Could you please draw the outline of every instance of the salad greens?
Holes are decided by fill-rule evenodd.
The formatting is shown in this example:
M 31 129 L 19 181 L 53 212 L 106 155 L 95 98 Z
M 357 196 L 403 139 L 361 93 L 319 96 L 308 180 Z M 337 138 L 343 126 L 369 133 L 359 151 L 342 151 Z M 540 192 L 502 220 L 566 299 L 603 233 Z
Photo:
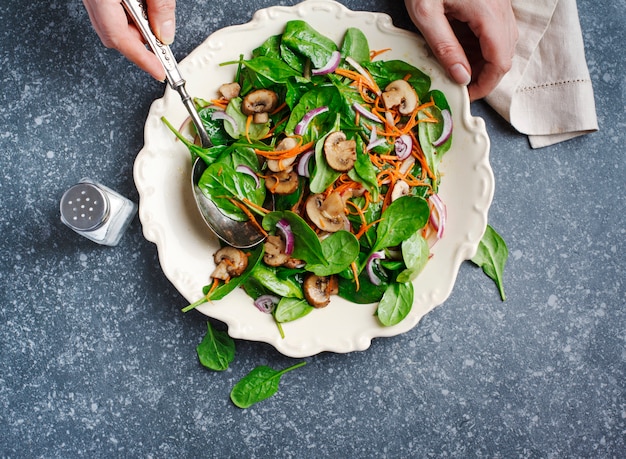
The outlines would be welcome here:
M 486 230 L 479 244 L 476 255 L 471 260 L 473 263 L 482 268 L 483 272 L 496 283 L 502 301 L 506 300 L 503 283 L 503 275 L 504 267 L 508 258 L 508 249 L 506 243 L 498 233 L 488 224 Z
M 235 67 L 233 82 L 225 82 L 217 99 L 196 101 L 201 118 L 213 145 L 204 149 L 185 140 L 193 159 L 200 156 L 208 166 L 198 185 L 226 216 L 238 221 L 252 220 L 267 238 L 264 244 L 247 253 L 249 261 L 243 274 L 224 278 L 213 275 L 213 282 L 204 288 L 203 297 L 183 310 L 187 311 L 209 300 L 218 300 L 237 287 L 243 287 L 258 308 L 271 313 L 278 324 L 298 319 L 327 304 L 334 293 L 354 303 L 379 303 L 376 315 L 383 326 L 393 326 L 409 315 L 413 300 L 413 282 L 428 261 L 431 246 L 442 236 L 445 224 L 445 206 L 437 194 L 440 178 L 437 166 L 453 141 L 450 108 L 443 92 L 431 90 L 429 76 L 405 61 L 380 59 L 359 29 L 348 27 L 340 46 L 302 20 L 287 21 L 283 33 L 268 38 L 248 57 L 221 64 Z M 167 123 L 180 139 L 183 135 Z

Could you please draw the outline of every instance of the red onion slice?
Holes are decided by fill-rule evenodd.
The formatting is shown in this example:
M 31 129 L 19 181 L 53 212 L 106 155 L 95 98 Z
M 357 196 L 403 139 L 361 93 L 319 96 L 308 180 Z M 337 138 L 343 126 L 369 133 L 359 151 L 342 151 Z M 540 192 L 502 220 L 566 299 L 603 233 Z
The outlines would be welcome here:
M 434 212 L 431 211 L 430 218 L 430 222 L 433 227 L 436 231 L 437 235 L 437 239 L 441 239 L 443 236 L 446 224 L 447 218 L 447 207 L 441 199 L 437 194 L 432 194 L 429 198 L 429 202 L 432 204 Z
M 385 254 L 384 251 L 379 251 L 373 253 L 368 259 L 366 266 L 366 270 L 370 281 L 372 284 L 377 286 L 381 284 L 382 280 L 378 277 L 374 270 L 374 264 L 375 260 L 380 260 L 385 258 Z
M 236 171 L 250 176 L 255 180 L 256 188 L 259 188 L 260 184 L 259 176 L 255 173 L 253 169 L 246 165 L 241 164 L 236 167 Z
M 341 61 L 341 55 L 339 51 L 334 51 L 326 64 L 322 67 L 317 69 L 313 69 L 311 72 L 312 75 L 324 75 L 335 71 L 339 65 Z
M 361 115 L 370 120 L 377 123 L 381 123 L 381 120 L 375 115 L 357 102 L 352 103 L 352 108 Z
M 295 135 L 302 135 L 307 131 L 308 126 L 312 119 L 320 114 L 328 111 L 330 107 L 326 106 L 322 106 L 311 110 L 305 114 L 300 122 L 295 126 L 294 131 Z
M 309 150 L 302 154 L 299 160 L 297 167 L 297 172 L 299 176 L 306 177 L 310 177 L 309 169 L 309 165 L 311 158 L 314 154 L 314 150 Z
M 413 145 L 413 141 L 411 137 L 407 134 L 403 134 L 397 138 L 394 144 L 395 151 L 396 155 L 399 159 L 403 160 L 407 158 L 411 155 Z
M 432 142 L 433 146 L 438 147 L 444 144 L 450 137 L 452 132 L 453 124 L 451 114 L 448 109 L 441 110 L 443 121 L 443 129 L 441 134 L 438 139 Z
M 236 121 L 233 117 L 222 110 L 216 110 L 211 113 L 211 120 L 223 120 L 229 123 L 232 129 L 233 133 L 237 136 L 239 135 L 239 129 Z
M 374 81 L 371 76 L 359 63 L 349 56 L 344 60 L 349 64 L 368 81 L 372 88 L 378 88 L 377 84 Z M 383 92 L 378 89 L 376 92 L 379 97 Z
M 282 219 L 277 222 L 276 226 L 278 230 L 282 233 L 285 243 L 285 249 L 284 253 L 287 255 L 291 255 L 293 253 L 294 245 L 294 236 L 289 223 L 286 219 Z
M 254 301 L 254 305 L 262 312 L 269 314 L 273 312 L 276 306 L 280 300 L 277 296 L 266 294 L 259 297 Z

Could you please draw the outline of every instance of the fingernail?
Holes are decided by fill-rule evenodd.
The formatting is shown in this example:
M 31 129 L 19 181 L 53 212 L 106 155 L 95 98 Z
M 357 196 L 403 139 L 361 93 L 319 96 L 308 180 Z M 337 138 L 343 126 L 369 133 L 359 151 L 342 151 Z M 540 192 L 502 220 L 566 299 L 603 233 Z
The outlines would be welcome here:
M 161 25 L 160 34 L 160 38 L 162 42 L 167 45 L 171 44 L 174 40 L 175 30 L 175 24 L 173 20 L 168 20 Z
M 471 76 L 463 65 L 458 63 L 452 65 L 449 69 L 449 73 L 453 80 L 459 84 L 466 86 L 471 82 Z

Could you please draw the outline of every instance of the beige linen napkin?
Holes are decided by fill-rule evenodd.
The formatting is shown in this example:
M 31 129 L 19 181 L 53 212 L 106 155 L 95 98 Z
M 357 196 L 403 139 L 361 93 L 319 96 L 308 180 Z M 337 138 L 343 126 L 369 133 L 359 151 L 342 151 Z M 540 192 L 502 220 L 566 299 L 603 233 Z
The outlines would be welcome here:
M 512 67 L 486 101 L 518 131 L 527 135 L 532 149 L 550 145 L 598 130 L 593 91 L 584 51 L 584 47 L 577 9 L 576 0 L 513 0 L 512 4 L 517 20 L 520 37 L 517 45 Z

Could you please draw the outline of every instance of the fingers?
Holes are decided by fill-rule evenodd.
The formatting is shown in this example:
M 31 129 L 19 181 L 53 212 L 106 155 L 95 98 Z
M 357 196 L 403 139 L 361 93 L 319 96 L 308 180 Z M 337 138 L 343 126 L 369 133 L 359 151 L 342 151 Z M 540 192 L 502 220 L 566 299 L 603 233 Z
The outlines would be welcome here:
M 169 45 L 174 41 L 175 31 L 175 0 L 148 0 L 146 1 L 151 28 L 158 39 L 164 44 Z
M 436 57 L 455 82 L 467 85 L 471 101 L 476 100 L 486 96 L 495 88 L 503 76 L 510 70 L 518 36 L 517 27 L 510 0 L 475 0 L 470 2 L 463 0 L 405 0 L 408 12 Z M 472 40 L 465 37 L 459 38 L 451 26 L 449 20 L 457 19 L 466 24 L 473 35 Z M 470 48 L 477 43 L 477 51 Z
M 134 25 L 129 24 L 126 14 L 119 0 L 83 0 L 94 29 L 105 46 L 117 50 L 132 62 L 159 81 L 165 81 L 165 72 L 157 57 L 145 47 L 143 38 Z
M 439 1 L 405 0 L 406 7 L 413 21 L 421 33 L 437 59 L 455 82 L 462 85 L 469 85 L 471 78 L 471 67 L 464 51 L 453 31 L 445 14 L 443 2 Z
M 518 38 L 518 31 L 516 21 L 509 0 L 497 0 L 483 4 L 483 8 L 487 8 L 468 20 L 469 27 L 478 39 L 480 47 L 480 56 L 472 62 L 474 69 L 472 82 L 468 88 L 471 100 L 476 100 L 485 97 L 495 88 L 502 78 L 511 68 Z

